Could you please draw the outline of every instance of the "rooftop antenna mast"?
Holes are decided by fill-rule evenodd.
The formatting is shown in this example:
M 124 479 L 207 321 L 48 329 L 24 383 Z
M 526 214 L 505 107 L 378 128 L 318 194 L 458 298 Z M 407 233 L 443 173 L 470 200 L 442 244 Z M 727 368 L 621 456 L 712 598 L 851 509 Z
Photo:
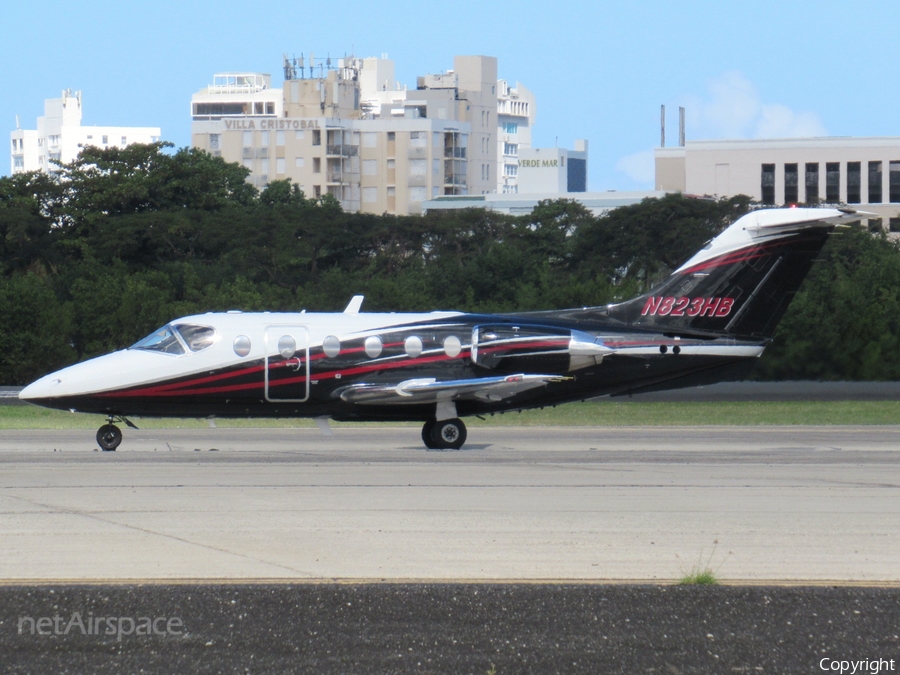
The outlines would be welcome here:
M 661 125 L 661 136 L 660 147 L 665 148 L 665 105 L 661 105 L 661 119 L 660 117 Z

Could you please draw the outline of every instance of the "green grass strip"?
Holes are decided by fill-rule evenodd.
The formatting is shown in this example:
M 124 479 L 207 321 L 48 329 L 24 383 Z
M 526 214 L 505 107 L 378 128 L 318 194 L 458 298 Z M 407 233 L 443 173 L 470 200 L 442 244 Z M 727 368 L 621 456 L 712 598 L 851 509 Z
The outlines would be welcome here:
M 484 421 L 474 418 L 466 418 L 467 426 L 621 426 L 788 425 L 900 425 L 900 401 L 754 402 L 676 402 L 652 403 L 602 400 L 598 402 L 573 403 L 553 408 L 516 412 L 487 416 Z M 0 409 L 0 429 L 49 429 L 98 428 L 106 419 L 101 416 L 55 411 L 28 405 L 2 405 Z M 216 419 L 218 427 L 280 427 L 289 428 L 314 426 L 313 420 L 301 419 L 268 420 L 264 419 Z M 168 419 L 134 418 L 140 428 L 205 428 L 208 424 L 205 419 Z

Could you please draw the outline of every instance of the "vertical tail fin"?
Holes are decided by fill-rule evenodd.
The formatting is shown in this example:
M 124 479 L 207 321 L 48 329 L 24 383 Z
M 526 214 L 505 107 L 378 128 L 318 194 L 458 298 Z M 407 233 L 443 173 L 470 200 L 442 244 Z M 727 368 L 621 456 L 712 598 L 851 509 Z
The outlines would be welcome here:
M 859 219 L 862 214 L 848 210 L 809 208 L 759 210 L 745 215 L 730 226 L 658 286 L 645 295 L 609 308 L 610 316 L 636 327 L 645 327 L 663 332 L 707 332 L 763 339 L 771 338 L 779 321 L 834 228 L 838 224 Z

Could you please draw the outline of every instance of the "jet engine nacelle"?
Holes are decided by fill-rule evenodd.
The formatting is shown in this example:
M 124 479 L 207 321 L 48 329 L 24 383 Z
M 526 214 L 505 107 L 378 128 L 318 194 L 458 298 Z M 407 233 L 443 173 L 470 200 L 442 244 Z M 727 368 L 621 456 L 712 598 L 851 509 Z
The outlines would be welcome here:
M 562 373 L 597 363 L 613 350 L 595 341 L 595 337 L 587 333 L 549 326 L 495 324 L 477 325 L 473 330 L 471 355 L 473 362 L 479 366 L 500 372 L 533 373 Z

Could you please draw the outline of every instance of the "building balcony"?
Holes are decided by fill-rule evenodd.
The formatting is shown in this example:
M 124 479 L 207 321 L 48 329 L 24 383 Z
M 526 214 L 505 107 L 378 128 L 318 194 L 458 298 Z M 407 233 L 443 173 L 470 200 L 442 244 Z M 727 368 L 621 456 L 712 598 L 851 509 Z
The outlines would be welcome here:
M 358 146 L 352 145 L 326 145 L 326 155 L 332 157 L 353 157 L 358 156 L 359 152 Z

